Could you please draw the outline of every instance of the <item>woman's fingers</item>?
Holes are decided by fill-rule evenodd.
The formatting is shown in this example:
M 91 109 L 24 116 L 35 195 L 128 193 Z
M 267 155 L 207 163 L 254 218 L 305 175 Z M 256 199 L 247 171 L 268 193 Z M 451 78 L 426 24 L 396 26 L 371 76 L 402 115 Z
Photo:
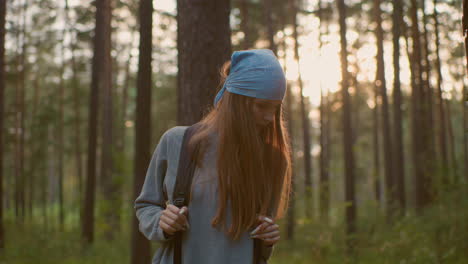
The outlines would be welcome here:
M 280 238 L 280 234 L 279 227 L 272 219 L 265 216 L 260 216 L 259 215 L 258 220 L 262 222 L 261 224 L 256 227 L 251 233 L 251 238 L 254 238 L 261 239 L 266 245 L 271 246 L 278 242 Z
M 279 230 L 275 230 L 273 231 L 260 234 L 254 235 L 253 238 L 266 239 L 272 239 L 279 236 L 280 234 Z
M 177 230 L 163 221 L 163 220 L 161 217 L 159 224 L 162 230 L 166 233 L 170 235 L 173 235 Z
M 268 233 L 272 231 L 279 230 L 279 226 L 276 224 L 272 224 L 274 225 L 269 225 L 262 230 L 255 233 L 254 236 L 255 234 L 259 235 L 264 233 Z
M 185 206 L 181 209 L 173 205 L 169 204 L 162 214 L 160 218 L 159 226 L 168 234 L 172 235 L 173 233 L 181 230 L 185 231 L 188 227 L 188 221 L 186 216 L 188 212 L 188 208 Z
M 175 219 L 167 215 L 170 215 L 168 214 L 162 214 L 160 220 L 161 221 L 169 226 L 173 228 L 177 231 L 179 230 L 183 230 L 185 229 L 183 224 L 180 223 Z
M 257 234 L 261 232 L 271 224 L 267 223 L 263 222 L 265 223 L 262 223 L 255 228 L 250 234 L 253 235 Z
M 168 216 L 172 219 L 176 221 L 180 224 L 184 226 L 188 226 L 187 213 L 188 215 L 188 208 L 185 206 L 181 208 L 179 208 L 171 204 L 166 208 L 166 209 Z M 182 213 L 182 214 L 180 213 L 181 211 Z

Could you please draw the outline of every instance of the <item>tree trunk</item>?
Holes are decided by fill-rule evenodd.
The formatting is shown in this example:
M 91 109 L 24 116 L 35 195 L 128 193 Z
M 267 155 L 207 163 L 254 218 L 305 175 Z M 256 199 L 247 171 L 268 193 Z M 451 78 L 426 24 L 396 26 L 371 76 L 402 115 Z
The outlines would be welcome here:
M 15 181 L 15 207 L 16 217 L 20 220 L 19 223 L 23 225 L 25 214 L 25 189 L 24 156 L 25 111 L 25 92 L 26 62 L 25 55 L 26 57 L 26 15 L 27 3 L 24 3 L 22 10 L 24 12 L 18 17 L 18 21 L 23 21 L 18 23 L 21 28 L 17 33 L 18 45 L 21 49 L 17 55 L 18 59 L 17 64 L 17 69 L 19 77 L 17 81 L 16 100 L 17 113 L 16 114 L 16 129 L 15 136 L 16 134 Z
M 70 38 L 75 40 L 70 42 L 70 47 L 69 47 L 71 54 L 70 62 L 72 71 L 72 81 L 73 105 L 74 117 L 73 121 L 74 129 L 74 148 L 75 154 L 76 172 L 76 176 L 78 185 L 77 196 L 78 203 L 79 205 L 83 196 L 83 168 L 81 144 L 82 144 L 81 134 L 81 119 L 79 87 L 78 72 L 75 56 L 75 45 L 73 44 L 76 40 L 76 32 L 73 31 L 73 27 L 70 22 L 69 17 L 69 9 L 68 0 L 65 0 L 65 17 L 66 21 L 65 22 L 69 30 L 68 30 Z M 80 220 L 81 218 L 81 210 L 80 208 Z M 81 208 L 81 205 L 78 206 Z
M 244 38 L 242 44 L 243 49 L 246 50 L 252 47 L 252 41 L 249 26 L 249 0 L 240 0 L 240 9 L 241 19 L 240 26 L 241 30 L 244 34 Z
M 216 88 L 219 84 L 219 70 L 223 63 L 230 59 L 231 51 L 231 32 L 229 23 L 230 5 L 230 0 L 177 0 L 177 18 L 178 24 L 177 33 L 178 65 L 179 69 L 178 76 L 178 107 L 177 120 L 179 125 L 190 125 L 199 121 L 213 103 L 216 92 Z
M 63 180 L 64 176 L 63 172 L 64 140 L 63 134 L 64 126 L 64 89 L 65 91 L 64 82 L 64 77 L 63 77 L 65 65 L 65 61 L 63 57 L 65 53 L 65 49 L 62 42 L 61 44 L 62 62 L 61 68 L 59 71 L 58 102 L 59 106 L 58 113 L 57 135 L 57 139 L 58 165 L 57 169 L 58 177 L 58 190 L 59 212 L 58 218 L 59 222 L 59 230 L 63 232 L 64 226 L 64 210 L 63 187 Z M 65 36 L 65 29 L 63 33 Z
M 411 6 L 410 10 L 411 14 L 413 49 L 411 61 L 414 75 L 415 75 L 411 98 L 412 102 L 412 130 L 413 156 L 415 188 L 415 205 L 418 210 L 423 208 L 432 201 L 433 193 L 430 175 L 430 169 L 431 157 L 429 149 L 431 139 L 427 126 L 428 113 L 427 108 L 427 94 L 424 88 L 424 83 L 422 77 L 420 34 L 418 26 L 418 17 L 417 13 L 418 7 L 416 0 L 411 0 Z
M 273 54 L 277 54 L 277 47 L 274 40 L 275 30 L 274 24 L 272 16 L 273 12 L 272 11 L 272 0 L 263 0 L 264 12 L 265 23 L 267 27 L 267 35 L 270 49 L 275 53 Z
M 395 140 L 394 145 L 393 158 L 395 185 L 395 193 L 401 215 L 404 214 L 406 208 L 405 187 L 405 171 L 403 143 L 403 131 L 402 122 L 403 116 L 401 107 L 402 105 L 401 86 L 400 77 L 400 42 L 399 42 L 401 34 L 403 10 L 403 4 L 401 0 L 393 0 L 393 12 L 392 17 L 393 25 L 392 29 L 393 35 L 393 59 L 394 77 L 393 98 L 394 126 L 393 135 Z
M 296 0 L 290 0 L 291 8 L 293 30 L 294 46 L 294 57 L 298 66 L 298 79 L 297 79 L 300 90 L 299 94 L 300 98 L 301 120 L 302 120 L 303 140 L 304 164 L 305 177 L 304 188 L 305 186 L 306 199 L 305 214 L 308 218 L 312 216 L 311 212 L 314 212 L 313 204 L 312 199 L 312 159 L 311 155 L 310 128 L 309 120 L 308 116 L 308 112 L 306 108 L 305 101 L 303 94 L 303 83 L 302 78 L 300 72 L 299 49 L 297 25 L 297 11 Z
M 437 123 L 439 126 L 438 132 L 439 149 L 441 157 L 442 167 L 443 172 L 442 175 L 442 181 L 447 183 L 447 177 L 445 176 L 448 171 L 448 158 L 447 153 L 446 134 L 446 130 L 445 123 L 446 125 L 444 110 L 444 102 L 442 90 L 442 83 L 443 79 L 441 71 L 441 63 L 439 50 L 440 50 L 439 32 L 438 25 L 439 25 L 437 15 L 438 17 L 437 8 L 437 0 L 434 0 L 433 3 L 434 7 L 433 12 L 434 25 L 435 35 L 435 54 L 436 56 L 435 61 L 435 65 L 437 77 L 437 82 L 436 86 L 437 92 L 437 98 L 438 118 Z
M 386 191 L 387 215 L 390 219 L 395 215 L 396 207 L 395 209 L 396 197 L 396 187 L 395 189 L 396 182 L 394 178 L 392 159 L 392 143 L 388 100 L 386 88 L 383 43 L 382 16 L 381 18 L 380 0 L 374 0 L 374 14 L 376 25 L 376 29 L 377 57 L 376 55 L 377 68 L 375 85 L 380 92 L 382 103 L 382 126 L 384 149 L 384 167 Z
M 96 12 L 95 16 L 96 22 L 94 39 L 93 41 L 94 45 L 92 67 L 90 102 L 88 134 L 88 149 L 87 174 L 85 196 L 83 210 L 83 237 L 87 243 L 92 243 L 94 239 L 94 214 L 95 200 L 96 178 L 96 164 L 97 130 L 97 116 L 99 112 L 99 100 L 100 90 L 104 89 L 105 84 L 110 85 L 111 77 L 104 74 L 105 64 L 110 62 L 110 55 L 105 51 L 110 52 L 109 46 L 105 44 L 109 39 L 105 36 L 111 32 L 108 30 L 110 19 L 110 0 L 96 0 Z
M 463 87 L 462 91 L 463 91 L 462 109 L 463 113 L 462 112 L 463 124 L 462 128 L 463 130 L 463 143 L 464 163 L 464 173 L 466 180 L 467 183 L 468 181 L 468 133 L 465 132 L 468 131 L 468 109 L 467 105 L 468 99 L 468 90 L 465 81 L 463 81 Z
M 119 138 L 118 145 L 119 152 L 124 153 L 125 149 L 126 128 L 125 124 L 128 116 L 127 112 L 128 110 L 128 104 L 130 84 L 131 74 L 130 69 L 130 65 L 133 58 L 132 53 L 133 46 L 134 40 L 134 35 L 132 32 L 131 41 L 128 52 L 128 57 L 127 62 L 125 68 L 125 73 L 122 95 L 121 115 L 120 120 L 121 124 L 120 129 L 120 134 Z
M 435 135 L 433 131 L 434 118 L 433 109 L 434 99 L 433 90 L 430 81 L 431 71 L 431 67 L 429 57 L 430 52 L 429 45 L 427 24 L 428 24 L 426 12 L 425 8 L 425 4 L 426 0 L 421 0 L 422 21 L 423 25 L 422 40 L 421 51 L 423 60 L 421 61 L 422 65 L 422 71 L 423 87 L 425 95 L 425 108 L 427 109 L 428 113 L 427 119 L 428 125 L 426 125 L 428 129 L 427 132 L 430 139 L 428 147 L 428 151 L 433 153 L 430 154 L 435 156 Z
M 374 99 L 375 105 L 373 111 L 372 109 L 373 115 L 373 138 L 374 160 L 374 172 L 373 174 L 375 198 L 380 207 L 381 205 L 381 197 L 380 168 L 380 144 L 379 121 L 379 98 L 377 88 L 376 86 L 374 89 Z
M 466 60 L 467 74 L 468 72 L 468 0 L 464 0 L 463 3 L 463 8 L 462 23 L 464 39 L 465 47 L 465 56 Z
M 452 181 L 448 180 L 448 182 L 455 182 L 457 183 L 461 181 L 458 177 L 458 166 L 456 157 L 455 140 L 451 118 L 452 117 L 451 113 L 451 109 L 450 100 L 443 100 L 445 101 L 445 105 L 447 112 L 447 116 L 446 120 L 447 122 L 448 134 L 450 146 L 450 150 L 452 165 L 452 171 L 453 179 Z
M 116 231 L 120 231 L 120 207 L 121 203 L 120 198 L 120 187 L 115 177 L 113 161 L 113 146 L 114 142 L 113 135 L 113 111 L 112 88 L 112 70 L 111 47 L 111 19 L 112 13 L 111 0 L 106 0 L 102 2 L 103 13 L 102 30 L 103 38 L 102 61 L 100 74 L 101 79 L 99 89 L 102 94 L 102 104 L 103 108 L 102 115 L 102 143 L 101 168 L 100 179 L 102 182 L 102 188 L 104 200 L 103 213 L 105 220 L 108 224 L 108 229 L 104 230 L 105 237 L 110 240 L 115 237 Z
M 295 182 L 295 167 L 296 166 L 292 165 L 291 186 L 291 196 L 289 202 L 289 208 L 287 212 L 287 217 L 286 238 L 289 242 L 294 239 L 294 232 L 296 224 L 296 214 L 295 210 L 296 198 L 295 189 L 296 191 Z M 294 129 L 293 116 L 293 111 L 292 104 L 294 100 L 290 87 L 286 91 L 285 107 L 286 107 L 287 126 L 291 144 L 291 161 L 295 163 L 294 154 L 294 145 L 293 140 L 294 136 L 293 133 Z M 283 60 L 284 70 L 285 76 L 287 71 L 287 52 L 286 35 L 284 33 L 280 43 L 280 47 L 283 51 Z M 287 23 L 287 19 L 284 12 L 280 19 L 281 24 L 283 32 L 283 34 Z M 289 84 L 286 85 L 289 87 Z
M 152 0 L 141 0 L 139 14 L 140 34 L 139 61 L 137 80 L 137 94 L 135 126 L 134 179 L 133 200 L 136 199 L 140 192 L 144 182 L 148 165 L 151 157 L 150 147 L 148 143 L 151 141 L 151 99 L 152 69 L 151 65 L 152 57 L 152 21 L 153 5 Z M 134 213 L 132 219 L 132 227 L 131 264 L 150 263 L 151 258 L 149 241 L 139 232 L 138 221 Z
M 3 142 L 4 120 L 4 111 L 5 99 L 4 95 L 5 87 L 5 28 L 6 6 L 6 0 L 1 0 L 0 3 L 0 249 L 5 249 L 5 243 L 4 220 L 3 213 L 4 209 L 3 207 L 5 194 L 3 191 L 3 175 L 4 149 Z
M 329 145 L 327 132 L 326 127 L 329 121 L 330 122 L 329 118 L 326 114 L 325 108 L 328 106 L 329 102 L 324 100 L 329 97 L 327 92 L 327 98 L 323 94 L 322 88 L 320 93 L 321 99 L 319 108 L 320 112 L 320 144 L 321 148 L 320 157 L 320 182 L 320 218 L 324 221 L 322 222 L 328 223 L 329 219 L 330 187 L 329 189 L 329 168 L 327 162 L 329 154 Z
M 355 194 L 354 157 L 352 141 L 351 112 L 351 107 L 349 91 L 348 92 L 349 82 L 348 63 L 347 58 L 348 54 L 347 49 L 346 30 L 346 6 L 343 0 L 338 0 L 337 5 L 339 16 L 340 36 L 341 52 L 340 50 L 341 66 L 342 80 L 341 82 L 343 106 L 342 110 L 343 116 L 343 139 L 345 166 L 345 198 L 347 206 L 346 207 L 346 233 L 347 237 L 346 241 L 347 249 L 347 253 L 351 255 L 354 250 L 354 239 L 352 239 L 353 235 L 356 231 L 356 203 Z
M 463 80 L 463 98 L 462 102 L 463 116 L 463 125 L 464 155 L 464 174 L 466 178 L 466 182 L 468 182 L 468 136 L 466 132 L 468 129 L 468 112 L 467 114 L 468 109 L 467 105 L 468 99 L 468 90 L 466 86 L 465 80 Z M 464 37 L 465 49 L 466 68 L 468 74 L 468 0 L 463 0 L 463 9 L 462 24 Z
M 319 190 L 320 194 L 319 199 L 320 209 L 320 217 L 325 223 L 329 222 L 330 189 L 329 182 L 329 165 L 328 163 L 330 146 L 329 143 L 329 136 L 327 128 L 330 121 L 330 117 L 326 111 L 329 105 L 328 99 L 329 97 L 329 93 L 327 90 L 327 95 L 323 97 L 323 88 L 320 83 L 320 95 L 321 97 L 319 109 L 320 113 L 320 144 L 321 148 L 320 155 L 320 169 Z M 321 0 L 319 0 L 318 5 L 318 12 L 317 12 L 319 20 L 319 37 L 318 35 L 320 57 L 321 57 L 323 44 L 322 37 L 322 4 Z M 327 101 L 324 101 L 326 97 Z

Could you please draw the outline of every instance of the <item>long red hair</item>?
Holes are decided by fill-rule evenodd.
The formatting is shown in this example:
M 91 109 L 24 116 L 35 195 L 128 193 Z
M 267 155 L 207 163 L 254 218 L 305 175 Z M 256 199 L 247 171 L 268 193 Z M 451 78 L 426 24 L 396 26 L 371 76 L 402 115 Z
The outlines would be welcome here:
M 233 239 L 237 240 L 241 234 L 257 223 L 257 215 L 267 215 L 275 219 L 283 217 L 287 209 L 291 187 L 291 168 L 289 136 L 283 118 L 283 110 L 281 106 L 277 109 L 274 120 L 262 131 L 258 131 L 253 115 L 253 104 L 254 98 L 236 94 L 226 91 L 219 102 L 200 122 L 201 126 L 189 143 L 192 146 L 198 145 L 200 150 L 195 158 L 199 167 L 207 147 L 208 137 L 214 132 L 219 134 L 217 164 L 218 180 L 218 206 L 216 216 L 212 219 L 211 226 L 216 227 L 220 224 L 224 227 L 226 223 L 225 212 L 229 199 L 231 212 L 231 225 L 226 233 Z M 222 86 L 230 71 L 230 60 L 221 67 L 221 81 L 220 86 Z

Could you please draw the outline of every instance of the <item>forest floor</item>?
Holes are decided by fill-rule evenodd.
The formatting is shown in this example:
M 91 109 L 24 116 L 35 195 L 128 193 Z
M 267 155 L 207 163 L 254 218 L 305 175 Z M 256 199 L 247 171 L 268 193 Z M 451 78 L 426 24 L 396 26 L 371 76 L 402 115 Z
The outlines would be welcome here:
M 468 264 L 468 200 L 465 192 L 454 191 L 420 215 L 408 213 L 403 219 L 396 221 L 391 225 L 382 217 L 370 216 L 362 213 L 358 220 L 358 231 L 354 238 L 355 248 L 353 256 L 347 258 L 344 235 L 344 224 L 339 224 L 332 227 L 326 224 L 301 218 L 296 219 L 295 239 L 291 241 L 286 240 L 285 218 L 278 221 L 282 233 L 280 242 L 276 245 L 269 264 L 344 263 L 393 264 L 398 263 L 441 263 Z M 90 247 L 83 247 L 80 241 L 80 233 L 77 228 L 60 232 L 49 227 L 45 232 L 45 222 L 35 223 L 34 219 L 29 219 L 22 225 L 13 222 L 11 215 L 6 222 L 6 247 L 0 255 L 0 264 L 129 264 L 130 240 L 129 232 L 118 232 L 112 242 L 105 241 L 100 233 L 96 234 L 96 242 Z M 153 253 L 158 243 L 153 243 Z M 124 225 L 128 226 L 125 219 Z

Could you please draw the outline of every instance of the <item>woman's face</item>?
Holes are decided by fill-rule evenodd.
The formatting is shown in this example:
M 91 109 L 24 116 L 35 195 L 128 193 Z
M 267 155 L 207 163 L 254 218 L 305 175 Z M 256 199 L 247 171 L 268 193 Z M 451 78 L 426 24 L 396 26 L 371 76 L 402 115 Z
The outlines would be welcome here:
M 275 117 L 275 114 L 277 110 L 280 106 L 282 102 L 282 100 L 270 100 L 254 98 L 253 105 L 253 109 L 255 121 L 257 125 L 259 128 L 263 128 L 273 121 Z

